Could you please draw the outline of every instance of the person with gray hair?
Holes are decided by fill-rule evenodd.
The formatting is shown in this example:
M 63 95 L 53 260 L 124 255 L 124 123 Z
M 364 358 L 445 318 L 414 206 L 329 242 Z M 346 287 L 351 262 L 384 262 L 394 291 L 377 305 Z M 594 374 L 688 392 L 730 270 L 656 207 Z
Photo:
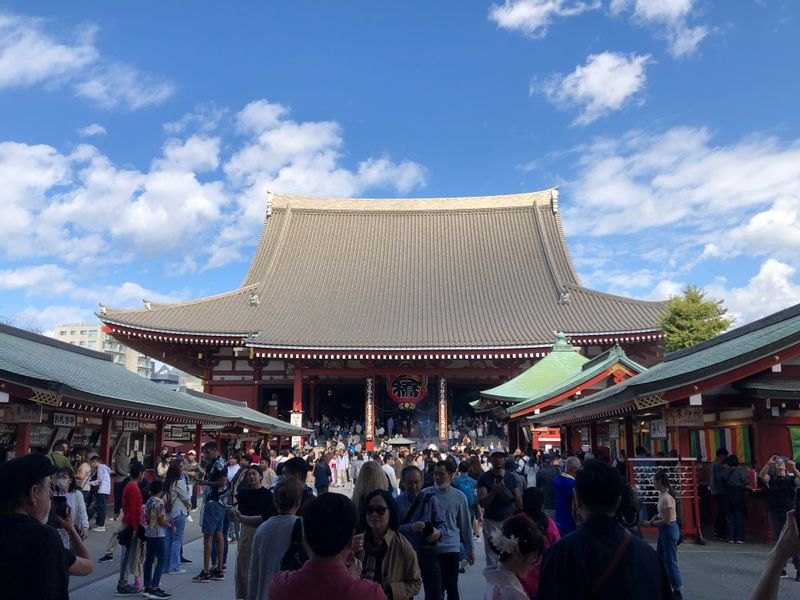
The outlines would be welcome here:
M 562 537 L 573 531 L 576 527 L 572 511 L 573 498 L 575 485 L 575 476 L 581 468 L 581 461 L 575 456 L 571 456 L 566 459 L 564 472 L 553 479 L 552 485 L 555 501 L 555 521 Z

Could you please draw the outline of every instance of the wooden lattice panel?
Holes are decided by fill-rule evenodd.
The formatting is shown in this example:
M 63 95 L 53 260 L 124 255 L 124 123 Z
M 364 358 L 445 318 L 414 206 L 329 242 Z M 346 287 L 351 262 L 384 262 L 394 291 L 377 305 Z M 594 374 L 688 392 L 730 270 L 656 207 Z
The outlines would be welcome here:
M 635 407 L 640 410 L 652 408 L 666 404 L 666 403 L 663 399 L 663 392 L 653 394 L 640 396 L 635 399 Z
M 51 406 L 59 406 L 61 402 L 62 396 L 56 393 L 43 390 L 35 390 L 33 395 L 28 399 L 31 401 L 40 404 Z

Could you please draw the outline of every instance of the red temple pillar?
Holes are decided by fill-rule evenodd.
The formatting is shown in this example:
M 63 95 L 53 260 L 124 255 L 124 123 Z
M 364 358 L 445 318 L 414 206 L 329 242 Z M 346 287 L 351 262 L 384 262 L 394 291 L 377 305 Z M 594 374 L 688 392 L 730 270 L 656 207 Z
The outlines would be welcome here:
M 102 417 L 99 452 L 101 460 L 103 464 L 110 465 L 110 451 L 111 439 L 112 417 L 108 414 L 104 414 Z
M 18 457 L 29 454 L 32 425 L 29 421 L 28 423 L 18 423 L 16 426 L 16 443 L 15 456 Z
M 633 428 L 633 420 L 631 416 L 624 416 L 624 436 L 626 457 L 631 458 L 635 456 L 635 450 Z
M 198 423 L 196 426 L 194 445 L 194 449 L 196 453 L 198 462 L 202 455 L 202 445 L 203 427 L 202 423 Z
M 439 441 L 440 445 L 447 446 L 448 440 L 448 413 L 447 390 L 447 379 L 441 375 L 439 379 L 438 410 L 439 434 Z
M 374 376 L 367 376 L 365 384 L 365 427 L 364 431 L 365 449 L 370 452 L 374 451 L 375 446 L 374 442 L 375 426 L 375 409 L 374 405 L 375 389 L 375 380 Z
M 317 383 L 315 379 L 311 379 L 309 386 L 309 418 L 312 423 L 316 420 L 317 387 Z
M 597 430 L 597 426 L 595 422 L 591 422 L 589 425 L 589 445 L 592 452 L 596 452 L 598 444 Z
M 293 401 L 291 417 L 291 424 L 298 426 L 303 426 L 303 409 L 302 405 L 303 395 L 303 390 L 302 367 L 296 366 L 294 371 L 293 394 Z M 304 444 L 304 440 L 302 436 L 292 436 L 292 446 L 297 445 L 301 448 Z

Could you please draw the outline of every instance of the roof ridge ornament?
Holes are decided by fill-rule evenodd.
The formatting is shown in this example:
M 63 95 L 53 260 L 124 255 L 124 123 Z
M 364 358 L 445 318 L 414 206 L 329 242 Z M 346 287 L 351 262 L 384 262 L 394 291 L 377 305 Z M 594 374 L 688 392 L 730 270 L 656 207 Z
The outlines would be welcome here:
M 560 292 L 559 299 L 559 304 L 563 305 L 567 305 L 571 303 L 571 300 L 569 291 L 564 290 Z
M 550 199 L 551 209 L 554 215 L 559 213 L 559 206 L 558 204 L 559 190 L 557 186 L 550 190 Z
M 266 218 L 268 218 L 272 215 L 273 199 L 273 193 L 271 190 L 267 190 L 267 195 Z
M 253 291 L 251 291 L 249 297 L 249 306 L 254 307 L 256 307 L 260 305 L 260 301 L 259 297 L 257 293 Z
M 149 301 L 145 299 L 142 299 L 143 303 L 146 310 L 151 311 L 152 309 L 152 303 Z

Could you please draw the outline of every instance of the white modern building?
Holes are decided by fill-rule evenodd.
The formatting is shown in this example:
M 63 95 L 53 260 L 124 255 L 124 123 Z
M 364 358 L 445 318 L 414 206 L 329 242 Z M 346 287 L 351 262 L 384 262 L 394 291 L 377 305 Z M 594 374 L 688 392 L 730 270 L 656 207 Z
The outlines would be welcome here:
M 55 326 L 53 337 L 64 342 L 94 350 L 105 352 L 112 355 L 114 362 L 143 377 L 150 378 L 152 366 L 150 358 L 120 343 L 110 335 L 104 332 L 102 323 L 74 323 Z

